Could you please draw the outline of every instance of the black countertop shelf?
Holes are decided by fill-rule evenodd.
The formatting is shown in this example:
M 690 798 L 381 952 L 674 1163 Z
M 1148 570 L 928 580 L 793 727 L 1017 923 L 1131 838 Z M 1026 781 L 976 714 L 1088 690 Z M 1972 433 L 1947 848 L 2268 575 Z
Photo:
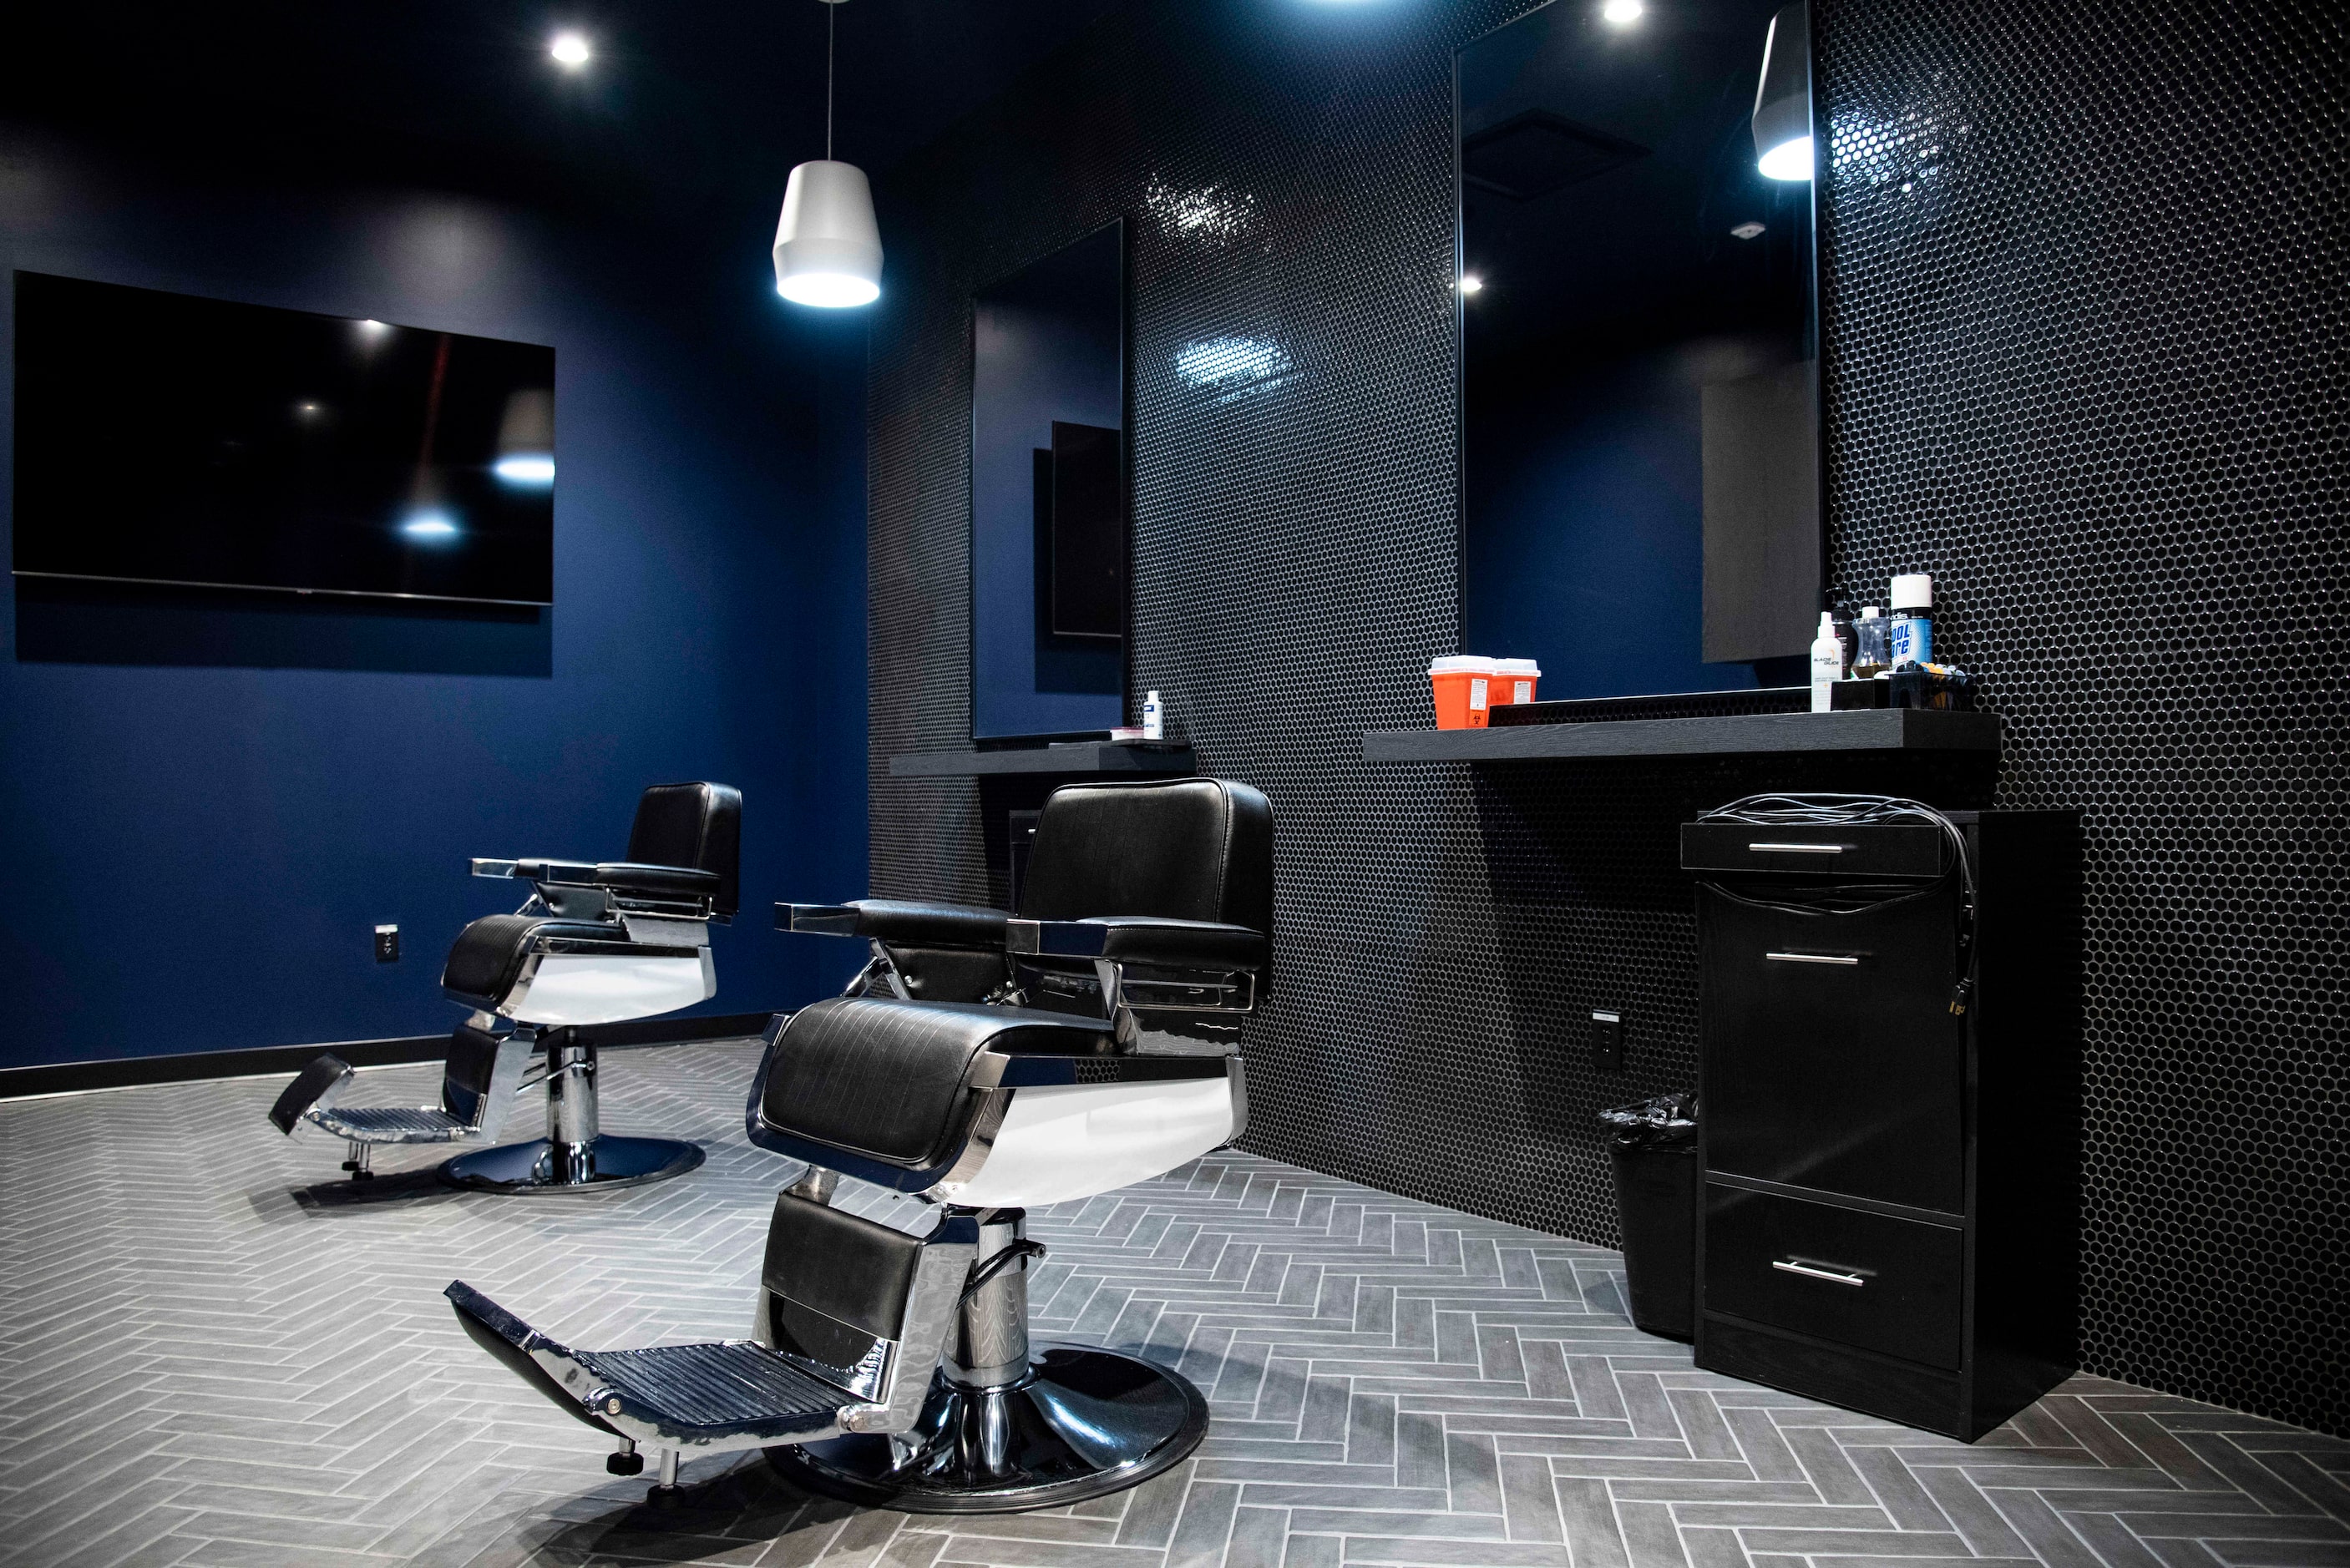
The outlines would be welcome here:
M 1095 776 L 1182 776 L 1195 772 L 1194 753 L 1188 747 L 1171 750 L 1090 742 L 985 751 L 972 750 L 901 754 L 889 759 L 889 774 L 896 778 L 962 778 L 1016 775 L 1079 777 Z
M 1594 759 L 1894 751 L 1999 752 L 2002 724 L 1996 713 L 1881 708 L 1816 713 L 1756 713 L 1707 717 L 1575 722 L 1457 730 L 1427 729 L 1370 732 L 1363 737 L 1366 762 L 1488 762 L 1575 758 Z

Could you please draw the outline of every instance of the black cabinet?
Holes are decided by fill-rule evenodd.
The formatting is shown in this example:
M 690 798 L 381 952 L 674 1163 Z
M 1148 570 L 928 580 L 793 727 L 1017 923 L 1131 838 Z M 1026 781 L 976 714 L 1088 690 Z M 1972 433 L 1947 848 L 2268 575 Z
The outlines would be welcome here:
M 2067 1375 L 2075 1366 L 2080 1176 L 2081 846 L 2078 814 L 2061 812 L 1950 813 L 1962 828 L 1976 877 L 1975 982 L 1963 1014 L 1950 1010 L 1965 952 L 1961 889 L 1943 833 L 1929 823 L 1761 828 L 1724 822 L 1684 828 L 1683 866 L 1700 877 L 1701 1169 L 1698 1365 L 1970 1439 L 1998 1425 Z

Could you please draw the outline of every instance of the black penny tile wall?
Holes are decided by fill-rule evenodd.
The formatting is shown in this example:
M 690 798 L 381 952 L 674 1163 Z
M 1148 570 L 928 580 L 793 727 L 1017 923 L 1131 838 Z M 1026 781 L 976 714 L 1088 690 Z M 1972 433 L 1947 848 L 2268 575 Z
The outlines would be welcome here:
M 1950 652 L 1985 673 L 2013 729 L 2002 772 L 1929 764 L 1859 776 L 1815 763 L 1452 768 L 1363 764 L 1362 731 L 1428 723 L 1424 666 L 1459 637 L 1452 330 L 1451 51 L 1528 7 L 1514 0 L 1341 7 L 1292 0 L 1138 0 L 880 187 L 890 259 L 869 377 L 872 865 L 876 892 L 1001 901 L 973 786 L 889 777 L 890 755 L 969 744 L 968 441 L 971 292 L 1121 214 L 1128 220 L 1136 589 L 1132 689 L 1157 688 L 1207 770 L 1264 787 L 1279 813 L 1277 998 L 1252 1032 L 1253 1147 L 1339 1175 L 1601 1243 L 1617 1237 L 1596 1109 L 1691 1081 L 1694 932 L 1671 830 L 1695 809 L 1759 787 L 1872 788 L 1962 804 L 2078 805 L 2093 836 L 2088 1354 L 2095 1370 L 2341 1431 L 2344 1245 L 2342 688 L 2345 57 L 2341 23 L 2324 7 L 1816 0 L 1834 171 L 1823 190 L 1833 565 L 1855 603 L 1898 567 L 1936 573 Z M 1629 1070 L 1590 1069 L 1591 1008 L 1625 1012 Z
M 1856 596 L 1898 570 L 1930 569 L 1947 590 L 1951 652 L 1985 674 L 2009 726 L 2002 804 L 2083 807 L 2090 831 L 2086 1357 L 2098 1371 L 2340 1431 L 2349 1425 L 2350 1125 L 2345 1060 L 2345 335 L 2350 329 L 2350 43 L 2340 7 L 2311 4 L 1881 5 L 1835 0 L 1819 29 L 1835 160 L 1825 244 L 1833 576 Z

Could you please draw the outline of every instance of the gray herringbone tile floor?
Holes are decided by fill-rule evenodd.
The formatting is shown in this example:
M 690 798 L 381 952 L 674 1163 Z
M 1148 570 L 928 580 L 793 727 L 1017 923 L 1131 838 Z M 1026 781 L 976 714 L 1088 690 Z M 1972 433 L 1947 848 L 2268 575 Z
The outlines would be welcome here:
M 262 1118 L 279 1080 L 177 1085 L 0 1106 L 0 1562 L 13 1566 L 699 1563 L 871 1568 L 992 1563 L 1035 1568 L 1336 1568 L 1344 1563 L 1629 1568 L 2043 1563 L 2052 1568 L 2350 1565 L 2350 1442 L 2084 1377 L 1974 1447 L 1693 1370 L 1688 1350 L 1627 1326 L 1617 1255 L 1242 1155 L 1218 1155 L 1161 1180 L 1032 1219 L 1052 1253 L 1034 1282 L 1040 1334 L 1115 1343 L 1179 1366 L 1211 1397 L 1215 1422 L 1198 1458 L 1128 1495 L 1042 1515 L 959 1520 L 861 1511 L 789 1492 L 754 1456 L 688 1466 L 689 1505 L 658 1514 L 639 1506 L 645 1484 L 605 1476 L 600 1436 L 567 1419 L 464 1341 L 438 1291 L 461 1275 L 558 1335 L 595 1347 L 743 1334 L 771 1196 L 794 1169 L 744 1144 L 740 1112 L 756 1047 L 741 1042 L 608 1057 L 607 1125 L 704 1140 L 711 1163 L 678 1183 L 582 1199 L 497 1199 L 400 1177 L 434 1163 L 424 1152 L 391 1158 L 369 1202 L 343 1201 L 338 1147 L 314 1134 L 284 1140 Z M 435 1069 L 369 1072 L 353 1101 L 423 1104 L 435 1094 Z

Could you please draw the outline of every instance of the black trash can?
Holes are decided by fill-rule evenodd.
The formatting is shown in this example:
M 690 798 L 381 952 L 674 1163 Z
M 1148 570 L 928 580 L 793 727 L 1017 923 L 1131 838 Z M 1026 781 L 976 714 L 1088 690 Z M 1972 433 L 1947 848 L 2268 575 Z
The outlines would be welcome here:
M 1636 1326 L 1645 1332 L 1684 1341 L 1693 1340 L 1695 1315 L 1695 1188 L 1697 1105 L 1693 1096 L 1681 1093 L 1599 1113 L 1611 1133 L 1609 1140 L 1619 1212 L 1630 1314 Z

